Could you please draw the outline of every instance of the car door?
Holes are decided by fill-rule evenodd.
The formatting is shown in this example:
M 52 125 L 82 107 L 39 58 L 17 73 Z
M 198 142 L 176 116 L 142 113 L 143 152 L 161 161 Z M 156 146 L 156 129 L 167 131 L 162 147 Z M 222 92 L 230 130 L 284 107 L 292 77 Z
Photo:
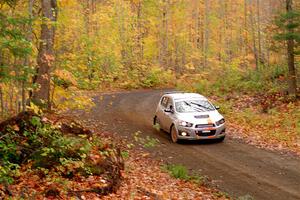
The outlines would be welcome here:
M 167 108 L 167 104 L 169 99 L 168 97 L 164 96 L 161 100 L 158 107 L 157 117 L 158 117 L 161 128 L 165 130 L 166 127 L 165 122 L 165 109 Z
M 167 106 L 166 107 L 169 111 L 172 106 L 172 108 L 173 112 L 164 112 L 164 127 L 166 128 L 163 128 L 167 131 L 169 131 L 172 124 L 174 120 L 175 115 L 174 112 L 174 107 L 173 102 L 171 98 L 169 98 L 167 102 Z

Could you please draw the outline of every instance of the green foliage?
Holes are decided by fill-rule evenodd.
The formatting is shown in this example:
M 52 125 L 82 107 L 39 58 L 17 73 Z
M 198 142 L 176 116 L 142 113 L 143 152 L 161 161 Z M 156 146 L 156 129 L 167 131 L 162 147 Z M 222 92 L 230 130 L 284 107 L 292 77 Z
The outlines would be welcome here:
M 31 124 L 35 127 L 41 127 L 41 122 L 39 117 L 35 116 L 33 116 L 30 121 Z
M 26 34 L 25 36 L 24 32 L 21 27 L 29 24 L 30 22 L 31 21 L 25 18 L 9 17 L 5 16 L 2 14 L 0 14 L 0 50 L 4 51 L 8 51 L 13 54 L 12 55 L 20 57 L 23 57 L 30 54 L 32 50 L 31 48 L 31 44 L 26 38 Z
M 236 68 L 226 68 L 225 70 L 211 74 L 206 74 L 202 77 L 196 80 L 191 83 L 185 79 L 181 80 L 178 85 L 178 88 L 183 90 L 194 91 L 206 95 L 216 95 L 221 96 L 230 94 L 235 93 L 240 93 L 251 94 L 256 93 L 275 92 L 282 91 L 286 90 L 287 86 L 287 68 L 279 65 L 276 65 L 264 68 L 258 70 L 246 70 L 248 71 L 239 70 Z
M 147 72 L 145 77 L 143 78 L 141 82 L 141 86 L 151 88 L 151 87 L 155 87 L 168 84 L 168 83 L 172 82 L 173 78 L 173 75 L 171 71 L 165 71 L 162 69 L 158 67 L 151 67 L 149 71 Z
M 300 47 L 300 22 L 299 24 L 300 18 L 300 11 L 296 10 L 294 10 L 282 14 L 280 15 L 276 18 L 275 23 L 276 24 L 279 31 L 274 35 L 274 39 L 280 41 L 294 40 L 296 42 L 295 47 L 295 53 L 299 55 L 299 51 L 297 51 L 297 47 Z
M 186 167 L 182 165 L 165 165 L 164 167 L 163 165 L 163 169 L 164 169 L 170 173 L 170 175 L 174 177 L 175 178 L 181 179 L 184 180 L 189 180 L 190 178 L 189 174 L 188 176 L 188 171 Z
M 26 39 L 26 35 L 22 29 L 22 27 L 26 26 L 31 22 L 27 18 L 19 17 L 9 17 L 4 15 L 0 12 L 0 52 L 1 56 L 5 55 L 14 57 L 14 59 L 20 58 L 24 58 L 32 53 L 32 47 L 30 42 Z M 6 82 L 10 80 L 28 80 L 31 74 L 33 74 L 33 70 L 27 66 L 22 66 L 15 63 L 13 68 L 9 65 L 12 65 L 8 62 L 8 58 L 4 61 L 3 57 L 0 63 L 0 74 L 1 82 Z M 15 76 L 13 72 L 18 72 L 18 76 Z
M 155 124 L 154 126 L 153 124 L 153 128 L 157 130 L 158 132 L 161 128 L 159 124 Z
M 122 151 L 121 154 L 124 159 L 130 158 L 129 157 L 129 152 L 127 151 Z
M 19 170 L 20 166 L 17 164 L 11 163 L 8 161 L 3 160 L 0 166 L 0 183 L 9 184 L 13 183 L 14 179 L 14 178 L 19 176 Z
M 207 180 L 207 178 L 198 174 L 189 175 L 188 171 L 186 167 L 182 165 L 164 165 L 163 164 L 162 169 L 168 172 L 171 176 L 175 178 L 180 179 L 187 181 L 191 181 L 195 183 L 200 185 L 205 184 L 205 183 Z
M 146 140 L 144 144 L 144 147 L 148 148 L 157 146 L 159 144 L 159 140 L 155 138 L 153 138 L 149 136 L 148 137 L 147 135 Z
M 55 75 L 52 77 L 53 82 L 55 85 L 66 89 L 72 85 L 71 81 L 63 79 Z
M 43 171 L 46 171 L 54 167 L 61 173 L 66 175 L 67 174 L 74 173 L 78 171 L 84 174 L 88 174 L 92 173 L 90 165 L 86 160 L 88 155 L 93 147 L 102 145 L 100 141 L 94 140 L 92 141 L 88 140 L 84 137 L 63 134 L 55 127 L 50 124 L 42 122 L 41 118 L 38 116 L 32 116 L 29 121 L 23 121 L 20 127 L 15 126 L 6 129 L 6 134 L 1 136 L 0 145 L 0 155 L 1 159 L 0 176 L 0 183 L 12 183 L 14 177 L 18 176 L 18 170 L 21 164 L 24 163 L 31 162 L 34 169 L 39 169 Z
M 155 147 L 156 146 L 160 143 L 158 139 L 157 138 L 153 138 L 149 136 L 143 137 L 139 135 L 141 135 L 141 131 L 138 131 L 133 134 L 133 136 L 135 141 L 147 148 Z

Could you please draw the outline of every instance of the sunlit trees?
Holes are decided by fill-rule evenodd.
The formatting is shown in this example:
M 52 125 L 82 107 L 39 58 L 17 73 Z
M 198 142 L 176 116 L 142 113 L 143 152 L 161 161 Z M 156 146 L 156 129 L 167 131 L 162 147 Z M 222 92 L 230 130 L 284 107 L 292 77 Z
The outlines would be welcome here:
M 50 90 L 66 89 L 70 86 L 82 89 L 95 89 L 109 87 L 136 88 L 141 87 L 152 87 L 158 84 L 165 76 L 170 83 L 186 74 L 203 73 L 205 77 L 208 72 L 218 72 L 221 77 L 222 72 L 228 70 L 238 70 L 245 74 L 254 72 L 258 74 L 263 74 L 265 69 L 271 71 L 280 67 L 280 73 L 284 80 L 289 80 L 289 93 L 295 95 L 297 75 L 296 70 L 299 64 L 299 57 L 295 56 L 299 50 L 298 34 L 299 30 L 297 14 L 299 10 L 299 3 L 294 1 L 287 12 L 285 3 L 291 5 L 291 1 L 265 0 L 218 0 L 214 1 L 202 0 L 112 0 L 59 0 L 57 7 L 54 0 L 48 1 L 18 0 L 0 0 L 1 7 L 0 60 L 2 77 L 1 82 L 0 98 L 3 112 L 10 113 L 16 112 L 20 106 L 24 109 L 31 90 L 31 97 L 38 102 L 41 100 L 49 106 L 51 99 Z M 288 53 L 283 47 L 286 43 L 289 48 Z M 289 69 L 289 77 L 287 79 L 285 69 Z M 289 68 L 286 61 L 289 57 Z M 280 13 L 287 13 L 278 17 Z M 282 83 L 283 89 L 287 85 Z M 60 15 L 55 15 L 58 10 Z

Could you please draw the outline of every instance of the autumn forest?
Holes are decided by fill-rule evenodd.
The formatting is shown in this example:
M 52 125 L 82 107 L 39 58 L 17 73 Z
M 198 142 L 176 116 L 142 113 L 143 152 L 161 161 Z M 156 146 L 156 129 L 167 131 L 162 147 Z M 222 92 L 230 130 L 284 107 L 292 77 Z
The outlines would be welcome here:
M 203 199 L 299 199 L 300 159 L 300 0 L 0 0 L 0 199 Z M 192 92 L 204 95 L 207 107 L 185 101 L 181 102 L 197 113 L 208 111 L 203 115 L 191 116 L 192 120 L 206 120 L 205 125 L 178 119 L 162 131 L 156 108 L 161 108 L 164 118 L 173 120 L 176 113 L 173 105 L 163 110 L 161 103 L 162 95 L 170 91 L 174 93 Z M 178 141 L 193 136 L 196 141 Z
M 1 45 L 0 53 L 1 75 L 1 111 L 3 116 L 24 109 L 28 98 L 42 99 L 54 105 L 56 95 L 67 94 L 62 91 L 69 88 L 86 89 L 157 87 L 178 84 L 193 75 L 195 81 L 217 81 L 219 86 L 227 83 L 220 83 L 219 77 L 229 80 L 228 88 L 221 88 L 221 90 L 274 90 L 296 95 L 296 69 L 299 62 L 299 2 L 271 0 L 228 0 L 224 1 L 194 0 L 127 0 L 93 0 L 29 1 L 1 0 Z M 239 88 L 234 81 L 245 82 Z M 51 77 L 44 79 L 43 75 Z M 35 90 L 42 86 L 42 90 Z

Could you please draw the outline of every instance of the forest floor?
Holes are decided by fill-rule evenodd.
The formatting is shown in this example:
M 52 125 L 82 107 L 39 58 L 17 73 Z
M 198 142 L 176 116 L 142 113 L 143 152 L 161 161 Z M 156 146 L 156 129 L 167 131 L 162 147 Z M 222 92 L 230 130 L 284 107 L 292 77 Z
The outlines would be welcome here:
M 300 183 L 300 159 L 291 151 L 286 152 L 272 148 L 272 150 L 263 148 L 259 148 L 255 145 L 250 145 L 242 139 L 238 139 L 232 133 L 228 131 L 228 138 L 222 143 L 217 143 L 213 141 L 189 142 L 183 142 L 179 144 L 173 144 L 170 140 L 169 135 L 153 128 L 152 123 L 156 105 L 160 97 L 167 90 L 135 90 L 133 91 L 101 93 L 94 92 L 90 94 L 95 106 L 89 111 L 76 111 L 69 113 L 74 116 L 84 119 L 85 124 L 94 124 L 99 129 L 114 133 L 133 143 L 137 142 L 141 143 L 139 146 L 155 158 L 162 161 L 166 164 L 185 166 L 189 172 L 199 174 L 203 177 L 209 177 L 212 186 L 217 188 L 235 198 L 249 196 L 258 199 L 281 199 L 285 197 L 292 199 L 300 199 L 300 194 L 298 190 Z M 218 104 L 225 108 L 225 117 L 227 120 L 229 130 L 236 129 L 231 124 L 228 116 L 231 107 L 227 108 L 227 105 Z M 249 130 L 248 134 L 252 135 L 253 130 Z
M 198 200 L 221 199 L 229 199 L 228 195 L 210 186 L 209 180 L 202 180 L 202 175 L 190 176 L 187 171 L 171 171 L 164 168 L 165 164 L 161 161 L 152 157 L 149 153 L 143 150 L 143 148 L 139 148 L 139 144 L 134 144 L 127 140 L 121 139 L 118 135 L 104 132 L 104 135 L 111 138 L 114 142 L 118 141 L 117 143 L 122 146 L 122 152 L 125 162 L 125 168 L 122 174 L 122 181 L 119 189 L 115 192 L 102 197 L 101 199 L 111 200 L 120 199 L 120 200 L 127 199 L 144 200 L 148 199 L 155 200 L 183 199 L 188 200 Z M 91 199 L 89 195 L 87 199 Z
M 288 101 L 279 93 L 272 94 L 259 94 L 255 95 L 241 94 L 233 94 L 223 97 L 213 96 L 209 98 L 213 101 L 221 105 L 222 110 L 227 122 L 228 131 L 227 132 L 229 137 L 239 140 L 243 142 L 257 147 L 274 151 L 284 154 L 290 154 L 300 156 L 300 102 L 298 101 L 294 102 Z
M 30 113 L 22 113 L 0 124 L 1 134 L 1 145 L 6 144 L 9 140 L 13 139 L 18 141 L 18 148 L 21 155 L 21 162 L 16 162 L 18 166 L 18 171 L 11 177 L 15 180 L 10 184 L 0 184 L 0 199 L 78 199 L 82 200 L 89 199 L 154 199 L 158 200 L 169 199 L 226 199 L 230 198 L 226 194 L 207 186 L 208 182 L 199 175 L 190 176 L 185 168 L 180 168 L 169 169 L 158 160 L 152 158 L 149 153 L 131 143 L 110 132 L 102 131 L 99 127 L 92 123 L 81 125 L 85 122 L 79 119 L 74 121 L 72 117 L 59 115 L 49 114 L 42 116 Z M 33 131 L 33 135 L 38 132 L 47 129 L 50 137 L 46 136 L 44 132 L 35 136 L 36 139 L 43 140 L 42 146 L 38 146 L 30 143 L 32 139 L 27 134 L 29 130 Z M 75 153 L 84 148 L 84 140 L 88 140 L 92 146 L 91 150 L 85 153 L 83 159 L 71 157 Z M 66 163 L 57 162 L 53 157 L 76 142 L 79 137 L 81 145 L 76 145 L 64 152 L 58 160 L 65 159 L 73 163 Z M 51 146 L 55 143 L 59 142 L 59 146 L 68 139 L 73 141 L 61 149 L 53 149 L 54 154 L 44 152 L 42 150 L 56 148 Z M 95 172 L 87 174 L 83 174 L 82 170 L 87 168 L 95 170 Z M 62 137 L 57 140 L 49 142 L 53 137 L 59 137 L 57 130 L 63 133 Z M 38 167 L 40 159 L 47 162 Z M 36 155 L 29 158 L 27 154 L 31 152 Z M 2 174 L 0 180 L 9 179 Z M 41 156 L 35 153 L 42 151 Z M 29 143 L 30 150 L 26 149 Z M 53 130 L 56 134 L 49 133 Z M 6 169 L 1 166 L 1 171 Z M 11 138 L 7 135 L 14 135 Z M 16 160 L 19 157 L 14 155 Z M 7 158 L 12 162 L 11 158 Z
M 120 172 L 121 181 L 116 188 L 111 188 L 106 196 L 98 186 L 105 186 L 109 182 L 102 176 L 97 175 L 84 177 L 78 176 L 74 179 L 58 176 L 57 171 L 62 170 L 58 167 L 55 173 L 49 172 L 47 176 L 40 175 L 46 173 L 33 170 L 33 161 L 20 166 L 20 175 L 15 183 L 9 186 L 0 184 L 0 198 L 15 199 L 26 197 L 35 197 L 35 199 L 54 199 L 58 197 L 62 199 L 172 199 L 226 199 L 230 198 L 259 199 L 269 198 L 280 199 L 285 195 L 296 200 L 300 195 L 297 191 L 300 176 L 299 172 L 300 159 L 296 158 L 299 154 L 299 142 L 297 133 L 293 133 L 297 127 L 292 126 L 291 130 L 286 130 L 289 135 L 283 138 L 281 134 L 271 134 L 283 130 L 290 123 L 295 124 L 297 119 L 299 104 L 282 102 L 280 96 L 271 98 L 271 103 L 264 100 L 270 97 L 242 95 L 232 95 L 222 98 L 215 96 L 210 97 L 211 101 L 221 104 L 227 123 L 229 138 L 222 144 L 211 142 L 172 144 L 168 135 L 157 131 L 151 125 L 154 110 L 158 99 L 165 90 L 152 90 L 147 89 L 134 91 L 119 91 L 103 93 L 92 92 L 88 94 L 96 105 L 88 112 L 73 110 L 63 117 L 48 117 L 50 122 L 56 126 L 59 121 L 66 124 L 75 118 L 80 124 L 84 124 L 82 130 L 91 132 L 93 136 L 88 138 L 97 138 L 102 141 L 101 150 L 105 152 L 109 149 L 120 149 L 120 154 L 125 165 Z M 97 162 L 103 158 L 101 154 L 91 153 L 88 157 Z M 11 125 L 12 129 L 18 132 L 20 125 Z M 274 153 L 258 149 L 251 146 L 274 151 Z M 273 121 L 268 123 L 271 115 Z

